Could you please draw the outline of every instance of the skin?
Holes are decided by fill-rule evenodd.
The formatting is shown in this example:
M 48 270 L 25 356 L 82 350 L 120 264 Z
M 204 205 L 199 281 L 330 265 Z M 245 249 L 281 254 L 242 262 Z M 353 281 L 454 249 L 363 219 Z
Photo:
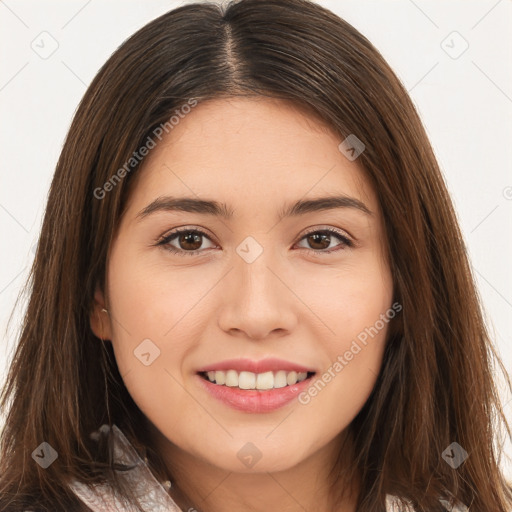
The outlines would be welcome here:
M 190 505 L 209 512 L 236 510 L 334 511 L 355 512 L 357 484 L 342 502 L 331 503 L 327 488 L 327 475 L 348 426 L 369 397 L 382 363 L 387 325 L 305 406 L 296 400 L 275 411 L 259 414 L 237 411 L 210 396 L 198 383 L 197 368 L 223 359 L 277 357 L 318 369 L 318 377 L 349 349 L 353 340 L 392 306 L 392 278 L 386 255 L 386 238 L 377 197 L 357 160 L 349 161 L 337 148 L 342 139 L 309 113 L 281 100 L 231 98 L 200 103 L 151 151 L 139 173 L 109 255 L 106 291 L 97 289 L 91 327 L 97 336 L 112 341 L 117 362 L 127 389 L 148 420 L 156 449 L 164 456 L 177 502 L 186 511 Z M 136 215 L 158 197 L 165 195 L 193 197 L 224 202 L 234 212 L 231 220 L 182 211 L 157 211 L 141 219 Z M 278 211 L 297 200 L 344 194 L 362 201 L 372 214 L 348 207 L 308 213 L 278 221 Z M 195 254 L 174 254 L 156 242 L 177 227 L 198 228 L 208 233 L 197 242 Z M 322 246 L 303 235 L 310 227 L 319 230 L 332 227 L 355 243 L 350 248 L 334 235 Z M 240 257 L 235 249 L 249 235 L 263 247 L 263 253 L 251 264 Z M 133 353 L 143 339 L 149 339 L 160 349 L 160 355 L 147 367 Z M 251 469 L 242 464 L 236 453 L 249 441 L 261 451 L 261 458 Z M 189 252 L 191 247 L 177 237 L 168 244 Z M 347 450 L 341 460 L 349 466 L 350 458 Z

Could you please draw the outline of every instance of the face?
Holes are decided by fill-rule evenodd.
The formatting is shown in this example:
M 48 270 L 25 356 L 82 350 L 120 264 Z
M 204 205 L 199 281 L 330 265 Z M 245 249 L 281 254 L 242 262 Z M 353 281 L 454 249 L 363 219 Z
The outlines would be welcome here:
M 386 256 L 385 235 L 377 198 L 356 159 L 350 162 L 338 148 L 341 139 L 305 112 L 279 100 L 234 98 L 201 103 L 185 116 L 149 155 L 140 170 L 109 255 L 106 290 L 96 292 L 97 311 L 90 317 L 95 334 L 112 341 L 117 363 L 127 389 L 152 426 L 174 450 L 231 472 L 278 471 L 293 467 L 337 440 L 368 399 L 380 368 L 392 299 L 392 280 Z M 338 202 L 314 202 L 320 198 L 336 198 Z M 254 455 L 259 459 L 253 470 L 249 461 Z M 104 305 L 110 314 L 100 313 Z

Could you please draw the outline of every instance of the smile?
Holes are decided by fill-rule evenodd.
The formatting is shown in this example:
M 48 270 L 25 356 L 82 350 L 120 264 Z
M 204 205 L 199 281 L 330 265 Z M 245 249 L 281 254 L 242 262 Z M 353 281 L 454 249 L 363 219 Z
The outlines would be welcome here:
M 316 371 L 303 365 L 281 359 L 271 358 L 257 361 L 249 359 L 232 359 L 219 362 L 200 368 L 197 372 L 198 385 L 209 395 L 230 408 L 249 413 L 264 413 L 276 410 L 292 402 L 304 390 L 311 384 L 311 378 L 315 375 Z
M 205 372 L 200 375 L 214 384 L 246 390 L 266 390 L 282 388 L 296 384 L 303 381 L 312 375 L 312 372 L 301 372 L 280 370 L 276 372 L 269 371 L 262 373 L 255 373 L 247 371 L 236 372 L 238 371 L 231 369 L 227 371 L 218 370 Z

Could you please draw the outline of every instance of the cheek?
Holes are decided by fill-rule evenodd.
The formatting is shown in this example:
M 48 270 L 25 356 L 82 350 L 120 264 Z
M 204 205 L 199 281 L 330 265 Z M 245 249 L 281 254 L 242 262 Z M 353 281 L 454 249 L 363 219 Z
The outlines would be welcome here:
M 389 268 L 380 261 L 370 250 L 345 264 L 330 268 L 318 268 L 315 272 L 302 280 L 300 293 L 311 310 L 328 330 L 329 334 L 323 337 L 323 343 L 329 353 L 333 358 L 349 348 L 351 340 L 360 335 L 364 338 L 365 329 L 370 328 L 378 322 L 377 329 L 385 331 L 385 327 L 380 320 L 382 315 L 390 308 L 393 294 L 392 280 Z
M 149 410 L 163 396 L 171 397 L 176 406 L 185 405 L 186 400 L 181 387 L 186 371 L 182 364 L 201 336 L 202 325 L 193 319 L 201 312 L 201 298 L 210 287 L 205 277 L 196 277 L 200 270 L 173 271 L 171 280 L 170 272 L 147 263 L 133 251 L 133 255 L 121 246 L 113 251 L 110 262 L 108 284 L 113 335 L 112 340 L 116 361 L 126 386 L 137 405 L 147 414 L 155 414 Z
M 327 422 L 340 428 L 347 426 L 363 406 L 374 387 L 381 365 L 389 323 L 398 314 L 392 307 L 392 279 L 388 268 L 372 257 L 365 262 L 363 258 L 355 265 L 334 269 L 330 275 L 318 275 L 314 286 L 304 287 L 304 294 L 309 288 L 308 296 L 311 308 L 329 329 L 329 334 L 320 338 L 324 357 L 323 371 L 316 376 L 310 387 L 299 398 L 299 402 L 323 415 Z
M 194 329 L 191 312 L 200 311 L 202 298 L 215 281 L 199 267 L 170 269 L 161 264 L 157 265 L 135 251 L 119 247 L 111 255 L 109 278 L 109 296 L 114 316 L 113 328 L 115 341 L 119 345 L 129 346 L 133 350 L 138 343 L 147 338 L 152 340 L 162 349 L 171 342 L 175 354 L 186 349 L 182 341 L 192 338 L 190 329 Z M 120 255 L 126 253 L 126 258 Z M 186 332 L 189 336 L 182 336 Z
M 172 280 L 165 276 L 162 270 L 143 263 L 135 257 L 115 258 L 115 253 L 111 259 L 109 278 L 109 296 L 112 308 L 113 347 L 116 361 L 125 385 L 132 399 L 147 418 L 159 418 L 170 432 L 181 429 L 182 417 L 190 416 L 194 405 L 183 386 L 186 370 L 183 366 L 189 352 L 194 349 L 196 341 L 201 339 L 201 325 L 193 320 L 201 306 L 200 301 L 205 292 L 205 283 L 200 280 L 190 280 L 184 273 L 174 272 Z M 181 415 L 174 414 L 175 410 L 181 410 Z

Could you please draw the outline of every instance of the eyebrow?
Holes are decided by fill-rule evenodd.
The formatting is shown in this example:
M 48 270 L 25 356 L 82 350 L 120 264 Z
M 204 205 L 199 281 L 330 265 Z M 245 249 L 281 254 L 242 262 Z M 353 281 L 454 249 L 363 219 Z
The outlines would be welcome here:
M 228 220 L 232 218 L 234 212 L 224 203 L 213 200 L 206 200 L 184 197 L 160 196 L 144 208 L 137 214 L 136 219 L 140 220 L 156 212 L 167 211 L 181 211 L 221 217 Z M 278 212 L 279 221 L 286 217 L 303 215 L 308 213 L 340 208 L 350 208 L 355 209 L 369 215 L 374 215 L 371 211 L 364 203 L 357 199 L 352 197 L 342 195 L 340 196 L 329 196 L 312 199 L 303 200 L 299 200 L 292 204 L 286 206 Z

